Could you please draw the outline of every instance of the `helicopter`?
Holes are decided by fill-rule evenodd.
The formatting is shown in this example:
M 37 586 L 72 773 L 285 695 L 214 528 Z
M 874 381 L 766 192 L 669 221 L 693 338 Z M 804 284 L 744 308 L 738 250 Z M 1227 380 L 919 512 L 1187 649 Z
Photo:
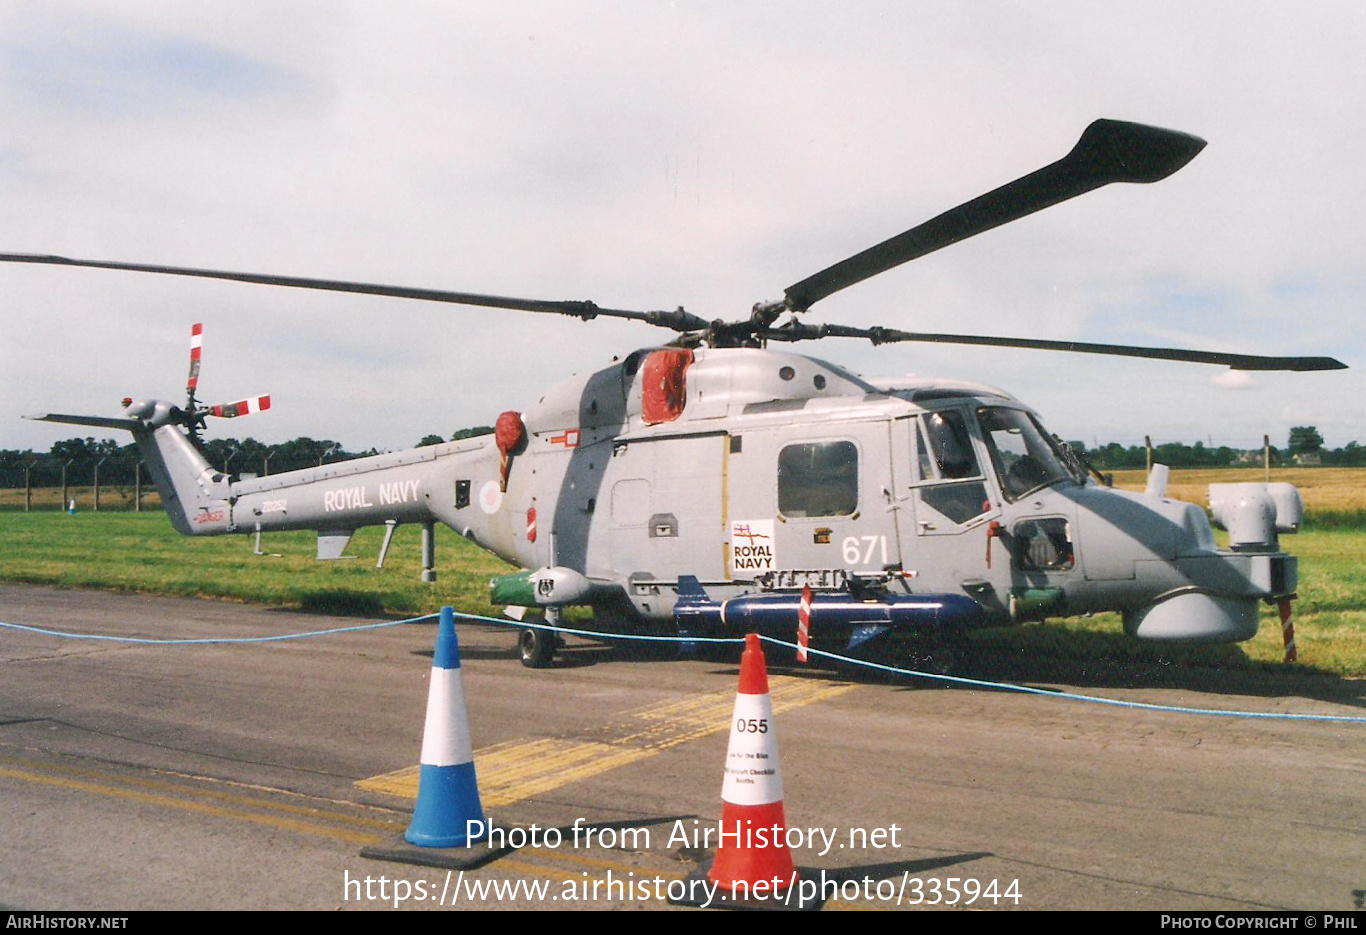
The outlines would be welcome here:
M 1111 183 L 1155 183 L 1185 166 L 1206 144 L 1198 136 L 1103 118 L 1090 124 L 1067 156 L 792 284 L 778 301 L 759 302 L 742 318 L 709 320 L 682 309 L 644 311 L 601 307 L 591 301 L 530 299 L 356 282 L 24 254 L 0 254 L 0 261 L 131 271 L 433 301 L 592 319 L 603 317 L 641 321 L 677 335 L 550 387 L 534 406 L 500 415 L 495 434 L 256 478 L 229 476 L 212 468 L 199 448 L 207 417 L 232 417 L 269 407 L 269 396 L 209 407 L 196 400 L 201 331 L 193 333 L 188 403 L 126 399 L 120 417 L 45 414 L 31 418 L 131 431 L 176 529 L 187 536 L 316 529 L 319 559 L 339 557 L 357 527 L 387 524 L 385 551 L 397 524 L 423 525 L 423 577 L 434 581 L 433 527 L 439 522 L 523 570 L 492 579 L 491 600 L 517 614 L 537 608 L 550 626 L 521 629 L 519 654 L 529 668 L 552 664 L 566 607 L 588 606 L 598 634 L 671 633 L 688 640 L 758 631 L 792 640 L 801 616 L 812 643 L 847 649 L 891 639 L 944 638 L 976 628 L 1105 611 L 1121 612 L 1125 633 L 1142 640 L 1233 643 L 1256 635 L 1259 601 L 1288 603 L 1297 588 L 1297 559 L 1280 550 L 1278 534 L 1298 529 L 1303 503 L 1290 484 L 1211 485 L 1215 520 L 1229 531 L 1229 549 L 1219 549 L 1204 509 L 1166 497 L 1164 471 L 1157 470 L 1143 495 L 1114 490 L 1082 457 L 1046 430 L 1038 414 L 1010 393 L 984 384 L 946 379 L 869 380 L 824 360 L 772 346 L 841 336 L 881 344 L 931 342 L 1098 354 L 1222 365 L 1241 370 L 1322 371 L 1345 367 L 1330 357 L 1287 357 L 807 323 L 800 316 L 829 295 L 941 248 Z

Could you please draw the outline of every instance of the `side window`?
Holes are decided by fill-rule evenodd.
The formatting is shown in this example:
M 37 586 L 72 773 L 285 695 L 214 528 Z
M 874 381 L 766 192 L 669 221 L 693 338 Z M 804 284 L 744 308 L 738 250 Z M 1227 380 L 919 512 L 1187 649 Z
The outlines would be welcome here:
M 858 508 L 858 453 L 855 444 L 846 440 L 788 445 L 781 450 L 778 460 L 778 505 L 780 514 L 790 517 L 818 517 L 850 515 Z
M 1075 562 L 1073 545 L 1069 526 L 1065 519 L 1051 517 L 1024 521 L 1016 524 L 1012 532 L 1016 542 L 1014 549 L 1016 566 L 1022 570 L 1036 570 L 1043 571 L 1072 569 Z
M 915 419 L 912 425 L 912 429 L 920 480 L 928 482 L 937 478 L 937 474 L 929 455 L 928 446 L 919 427 L 920 419 Z
M 948 410 L 943 412 L 929 413 L 923 421 L 940 477 L 946 480 L 961 479 L 980 476 L 982 472 L 973 449 L 970 436 L 962 412 L 957 410 Z
M 915 432 L 916 457 L 923 485 L 919 490 L 921 501 L 956 524 L 964 524 L 988 511 L 990 504 L 985 484 L 981 481 L 982 473 L 963 414 L 958 409 L 927 414 L 920 422 L 922 431 Z

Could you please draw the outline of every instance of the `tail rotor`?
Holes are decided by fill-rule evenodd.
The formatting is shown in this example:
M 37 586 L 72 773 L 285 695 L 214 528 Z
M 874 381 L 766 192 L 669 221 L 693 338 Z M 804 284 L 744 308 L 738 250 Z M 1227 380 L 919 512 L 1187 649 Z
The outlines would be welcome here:
M 204 428 L 206 417 L 232 418 L 270 409 L 271 399 L 269 394 L 247 397 L 234 402 L 209 405 L 201 405 L 196 398 L 200 373 L 203 342 L 203 323 L 196 323 L 192 326 L 190 348 L 190 364 L 186 387 L 187 401 L 184 409 L 173 409 L 175 421 L 184 427 L 191 440 L 198 446 L 202 443 L 201 432 Z M 130 397 L 123 400 L 125 410 L 134 403 Z

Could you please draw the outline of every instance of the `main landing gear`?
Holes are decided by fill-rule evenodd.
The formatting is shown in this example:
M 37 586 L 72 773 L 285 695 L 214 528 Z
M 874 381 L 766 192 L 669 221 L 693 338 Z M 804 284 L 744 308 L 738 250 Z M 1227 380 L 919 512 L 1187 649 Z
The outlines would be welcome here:
M 535 669 L 551 667 L 555 654 L 565 643 L 560 635 L 547 627 L 559 627 L 562 611 L 557 607 L 546 607 L 545 627 L 528 627 L 521 630 L 518 639 L 518 647 L 522 664 L 526 667 Z

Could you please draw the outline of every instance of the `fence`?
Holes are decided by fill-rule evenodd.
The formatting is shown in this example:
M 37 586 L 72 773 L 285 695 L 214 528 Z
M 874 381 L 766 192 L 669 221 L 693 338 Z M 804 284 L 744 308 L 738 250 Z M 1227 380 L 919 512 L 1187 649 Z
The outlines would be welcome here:
M 160 509 L 160 501 L 145 464 L 135 456 L 111 456 L 99 459 L 62 459 L 40 455 L 0 462 L 0 510 L 65 510 L 74 502 L 77 509 L 140 511 L 146 509 Z M 317 466 L 320 462 L 312 458 L 289 458 L 270 456 L 248 465 L 240 458 L 230 459 L 229 464 L 214 465 L 236 476 L 261 476 Z

